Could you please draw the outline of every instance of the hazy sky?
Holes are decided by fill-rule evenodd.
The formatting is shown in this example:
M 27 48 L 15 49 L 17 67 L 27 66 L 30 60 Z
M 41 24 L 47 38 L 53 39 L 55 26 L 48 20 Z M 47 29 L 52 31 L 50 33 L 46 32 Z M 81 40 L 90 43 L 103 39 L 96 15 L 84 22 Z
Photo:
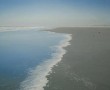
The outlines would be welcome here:
M 110 25 L 110 0 L 0 0 L 0 26 L 38 26 L 51 27 L 55 26 L 59 27 L 66 26 L 64 27 L 75 26 L 85 26 L 102 25 Z

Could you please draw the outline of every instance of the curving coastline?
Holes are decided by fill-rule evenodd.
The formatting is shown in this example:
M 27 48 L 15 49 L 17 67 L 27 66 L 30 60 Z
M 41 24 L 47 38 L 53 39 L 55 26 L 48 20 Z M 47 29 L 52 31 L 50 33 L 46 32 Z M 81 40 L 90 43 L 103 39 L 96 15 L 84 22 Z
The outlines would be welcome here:
M 63 40 L 57 45 L 52 47 L 52 49 L 56 50 L 54 51 L 56 52 L 52 54 L 52 58 L 47 60 L 44 61 L 46 62 L 44 62 L 38 66 L 33 70 L 29 71 L 28 77 L 21 83 L 20 90 L 44 90 L 43 86 L 44 88 L 48 82 L 47 78 L 45 77 L 50 74 L 48 73 L 51 72 L 52 72 L 52 67 L 62 60 L 63 56 L 66 52 L 67 51 L 63 48 L 66 47 L 71 44 L 69 43 L 71 42 L 69 42 L 72 38 L 71 34 L 65 34 L 65 36 L 64 40 Z M 52 32 L 48 31 L 48 32 L 52 33 L 56 33 L 54 32 Z

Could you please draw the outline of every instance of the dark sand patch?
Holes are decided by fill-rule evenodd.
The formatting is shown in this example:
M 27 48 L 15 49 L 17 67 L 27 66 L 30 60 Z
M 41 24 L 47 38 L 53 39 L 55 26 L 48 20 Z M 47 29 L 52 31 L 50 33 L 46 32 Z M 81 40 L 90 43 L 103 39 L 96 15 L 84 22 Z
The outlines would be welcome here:
M 64 49 L 68 50 L 67 51 L 67 52 L 64 56 L 61 62 L 58 63 L 58 65 L 53 67 L 52 70 L 53 72 L 48 75 L 47 77 L 49 81 L 46 87 L 43 88 L 46 90 L 110 90 L 110 28 L 104 27 L 81 27 L 75 27 L 73 28 L 58 28 L 50 31 L 61 33 L 67 33 L 72 34 L 72 38 L 73 38 L 70 43 L 72 44 Z

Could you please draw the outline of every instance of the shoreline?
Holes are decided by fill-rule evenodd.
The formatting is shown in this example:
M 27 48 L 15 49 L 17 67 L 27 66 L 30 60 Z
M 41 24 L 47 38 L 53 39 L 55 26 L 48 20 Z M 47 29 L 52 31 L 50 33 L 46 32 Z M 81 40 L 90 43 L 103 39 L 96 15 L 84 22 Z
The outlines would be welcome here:
M 41 90 L 45 90 L 42 88 L 46 86 L 45 85 L 48 83 L 48 79 L 45 77 L 50 73 L 52 72 L 52 68 L 56 65 L 57 65 L 57 63 L 61 61 L 63 57 L 64 54 L 66 54 L 66 50 L 64 48 L 68 46 L 69 45 L 71 44 L 69 42 L 72 38 L 70 34 L 66 34 L 63 36 L 65 36 L 64 40 L 60 41 L 60 43 L 58 45 L 54 46 L 55 50 L 55 53 L 52 53 L 52 58 L 51 58 L 47 60 L 44 60 L 46 61 L 42 63 L 34 69 L 35 70 L 30 71 L 29 76 L 26 78 L 27 79 L 22 82 L 21 81 L 21 85 L 20 90 L 37 90 L 35 89 Z M 54 33 L 56 32 L 52 32 L 48 31 L 48 32 L 53 33 Z
M 64 28 L 59 28 L 47 30 L 42 30 L 40 31 L 45 31 L 51 33 L 61 33 L 65 35 L 65 39 L 61 41 L 58 45 L 53 47 L 53 48 L 55 51 L 56 52 L 52 54 L 52 58 L 51 59 L 47 59 L 47 61 L 37 67 L 29 72 L 29 76 L 23 83 L 22 81 L 21 89 L 19 90 L 37 90 L 35 89 L 44 90 L 110 90 L 110 74 L 109 70 L 110 66 L 110 28 L 101 28 L 80 27 L 73 27 L 75 28 L 69 27 L 71 28 L 68 27 Z M 36 78 L 37 74 L 39 76 Z M 65 40 L 66 38 L 67 40 L 66 42 Z

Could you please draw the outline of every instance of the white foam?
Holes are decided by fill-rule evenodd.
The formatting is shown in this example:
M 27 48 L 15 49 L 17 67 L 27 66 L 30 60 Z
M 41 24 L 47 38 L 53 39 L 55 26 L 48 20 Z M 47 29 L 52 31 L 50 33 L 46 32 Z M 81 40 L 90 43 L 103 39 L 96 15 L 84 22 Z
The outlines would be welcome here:
M 20 90 L 44 90 L 44 88 L 42 87 L 47 86 L 45 85 L 49 82 L 48 81 L 46 77 L 49 73 L 50 72 L 51 72 L 52 67 L 62 60 L 63 55 L 66 53 L 66 50 L 63 48 L 71 44 L 69 42 L 72 38 L 71 34 L 66 34 L 65 37 L 65 39 L 59 43 L 60 44 L 54 47 L 56 51 L 56 52 L 52 54 L 52 58 L 47 60 L 44 61 L 46 62 L 44 62 L 38 66 L 33 70 L 30 70 L 29 75 L 25 80 L 21 83 Z
M 0 27 L 0 32 L 15 31 L 26 30 L 34 30 L 32 29 L 37 30 L 45 30 L 47 28 L 41 27 Z

